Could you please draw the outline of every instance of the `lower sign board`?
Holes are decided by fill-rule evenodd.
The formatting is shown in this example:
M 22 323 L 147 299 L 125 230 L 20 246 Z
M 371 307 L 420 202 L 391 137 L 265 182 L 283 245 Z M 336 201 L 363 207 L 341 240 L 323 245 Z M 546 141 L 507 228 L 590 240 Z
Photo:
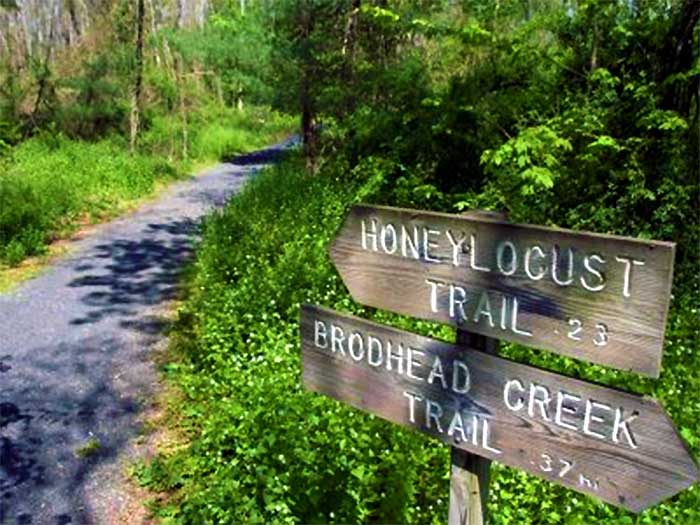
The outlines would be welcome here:
M 619 506 L 638 512 L 675 494 L 698 480 L 698 468 L 662 407 L 654 400 L 555 374 L 460 346 L 445 343 L 306 304 L 301 310 L 301 332 L 303 363 L 303 380 L 306 387 L 388 420 L 432 435 L 451 445 L 523 470 Z

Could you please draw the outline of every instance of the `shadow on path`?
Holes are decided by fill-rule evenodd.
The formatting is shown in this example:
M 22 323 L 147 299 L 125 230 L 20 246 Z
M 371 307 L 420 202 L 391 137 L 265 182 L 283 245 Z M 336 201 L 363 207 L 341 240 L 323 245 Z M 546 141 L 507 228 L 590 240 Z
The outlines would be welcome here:
M 158 328 L 139 319 L 144 306 L 153 306 L 176 297 L 178 276 L 187 260 L 192 257 L 192 237 L 198 230 L 197 223 L 188 218 L 163 224 L 147 224 L 140 239 L 117 238 L 110 242 L 95 246 L 95 266 L 79 267 L 83 274 L 68 284 L 74 288 L 83 288 L 87 292 L 80 299 L 86 308 L 69 322 L 73 325 L 83 325 L 98 322 L 106 318 L 113 320 L 118 319 L 123 327 L 140 328 L 147 333 L 157 336 Z
M 6 392 L 14 401 L 0 401 L 0 523 L 50 524 L 91 523 L 82 488 L 90 472 L 100 463 L 113 461 L 137 429 L 135 417 L 141 407 L 132 386 L 132 396 L 117 384 L 125 370 L 114 362 L 123 345 L 120 341 L 93 337 L 81 340 L 73 344 L 61 344 L 54 347 L 37 349 L 31 363 L 25 363 L 23 367 L 25 386 Z M 139 356 L 132 356 L 131 373 L 149 366 L 146 351 Z M 47 499 L 58 504 L 52 509 L 45 509 L 41 502 Z M 92 442 L 94 448 L 84 448 Z
M 242 155 L 222 159 L 223 162 L 240 166 L 261 165 L 280 161 L 287 152 L 282 149 L 269 148 L 271 149 L 264 150 Z

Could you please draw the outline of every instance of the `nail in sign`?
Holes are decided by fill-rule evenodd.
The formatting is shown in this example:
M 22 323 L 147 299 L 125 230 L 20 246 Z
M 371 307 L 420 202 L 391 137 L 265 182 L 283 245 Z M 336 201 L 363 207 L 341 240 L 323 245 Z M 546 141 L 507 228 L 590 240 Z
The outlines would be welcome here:
M 554 374 L 488 354 L 441 342 L 318 307 L 305 305 L 301 311 L 303 380 L 306 387 L 388 420 L 432 435 L 454 446 L 526 471 L 548 480 L 597 497 L 609 503 L 638 512 L 671 496 L 698 481 L 698 468 L 662 407 L 654 400 Z
M 358 205 L 352 208 L 330 249 L 331 258 L 354 299 L 363 304 L 425 319 L 442 322 L 491 337 L 546 349 L 565 355 L 655 377 L 659 375 L 672 278 L 675 244 L 503 222 L 495 220 L 396 208 Z

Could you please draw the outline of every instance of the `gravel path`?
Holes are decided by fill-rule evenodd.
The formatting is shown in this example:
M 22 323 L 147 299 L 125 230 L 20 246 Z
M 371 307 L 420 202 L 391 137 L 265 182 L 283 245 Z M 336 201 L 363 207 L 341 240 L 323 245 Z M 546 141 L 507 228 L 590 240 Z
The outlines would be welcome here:
M 175 297 L 179 269 L 192 254 L 191 245 L 200 218 L 213 208 L 224 204 L 262 164 L 273 160 L 295 141 L 290 140 L 269 149 L 222 164 L 197 177 L 170 187 L 154 202 L 125 217 L 101 226 L 73 246 L 70 255 L 8 296 L 0 296 L 0 524 L 42 524 L 57 525 L 104 522 L 95 508 L 100 504 L 100 481 L 92 475 L 113 464 L 138 431 L 137 417 L 158 379 L 148 353 L 162 337 L 163 324 L 157 315 L 158 307 Z M 100 442 L 98 450 L 84 458 L 77 452 L 87 444 Z

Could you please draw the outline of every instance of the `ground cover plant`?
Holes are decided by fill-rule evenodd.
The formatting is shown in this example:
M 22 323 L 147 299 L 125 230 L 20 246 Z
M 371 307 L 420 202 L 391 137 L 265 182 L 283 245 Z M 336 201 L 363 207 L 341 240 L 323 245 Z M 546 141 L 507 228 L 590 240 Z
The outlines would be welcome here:
M 368 159 L 349 177 L 340 164 L 329 163 L 316 175 L 308 175 L 298 163 L 288 163 L 259 175 L 224 211 L 208 220 L 189 283 L 190 296 L 181 311 L 172 363 L 165 366 L 166 377 L 183 391 L 184 397 L 170 406 L 189 445 L 137 469 L 140 480 L 154 489 L 171 491 L 169 504 L 154 507 L 165 523 L 375 523 L 443 523 L 447 516 L 449 447 L 302 389 L 298 331 L 298 304 L 309 301 L 447 340 L 455 338 L 451 329 L 358 306 L 347 294 L 327 257 L 327 247 L 352 201 L 381 201 L 385 165 Z M 685 277 L 675 287 L 661 380 L 655 381 L 513 345 L 502 346 L 503 355 L 571 375 L 655 396 L 662 402 L 696 455 L 700 446 L 698 376 L 696 309 L 699 282 Z M 489 506 L 492 523 L 559 524 L 612 523 L 700 523 L 700 492 L 696 486 L 637 516 L 511 469 L 494 464 Z

